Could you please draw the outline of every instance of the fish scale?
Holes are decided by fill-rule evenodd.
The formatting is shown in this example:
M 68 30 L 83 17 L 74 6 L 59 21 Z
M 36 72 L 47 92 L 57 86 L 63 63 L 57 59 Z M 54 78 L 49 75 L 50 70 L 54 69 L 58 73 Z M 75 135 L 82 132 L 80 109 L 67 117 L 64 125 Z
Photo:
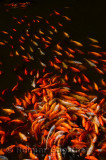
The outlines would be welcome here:
M 0 47 L 5 51 L 5 48 L 10 48 L 6 53 L 10 63 L 7 67 L 10 65 L 13 73 L 15 74 L 16 84 L 11 86 L 5 91 L 1 93 L 1 99 L 5 105 L 6 95 L 11 94 L 13 98 L 11 110 L 6 110 L 10 108 L 7 104 L 5 110 L 1 107 L 2 113 L 0 117 L 1 131 L 9 132 L 5 135 L 5 141 L 3 136 L 5 132 L 1 132 L 0 137 L 1 138 L 0 142 L 3 146 L 0 151 L 4 155 L 17 155 L 17 158 L 28 158 L 41 159 L 39 152 L 39 149 L 36 154 L 34 154 L 32 148 L 30 152 L 22 153 L 26 148 L 26 146 L 37 149 L 40 147 L 46 149 L 43 156 L 43 160 L 53 159 L 58 159 L 56 160 L 66 159 L 68 154 L 69 154 L 71 159 L 75 159 L 81 157 L 82 159 L 95 158 L 93 155 L 97 155 L 99 146 L 92 143 L 96 134 L 102 141 L 104 137 L 100 137 L 100 134 L 104 134 L 105 130 L 104 123 L 106 122 L 103 109 L 105 105 L 105 98 L 106 92 L 104 88 L 106 85 L 104 78 L 105 70 L 104 65 L 105 53 L 100 45 L 98 40 L 90 37 L 79 42 L 71 37 L 71 30 L 68 34 L 65 23 L 72 23 L 70 18 L 56 11 L 54 11 L 50 14 L 48 19 L 43 17 L 36 16 L 30 20 L 25 16 L 20 19 L 16 17 L 13 17 L 13 21 L 15 28 L 11 28 L 11 32 L 3 31 L 0 32 L 1 36 L 5 35 L 0 43 Z M 13 144 L 15 145 L 12 151 L 8 154 L 6 148 Z M 63 146 L 69 153 L 68 152 L 64 157 L 60 150 Z M 3 72 L 6 76 L 7 72 L 2 66 L 2 71 L 0 76 L 4 76 Z M 103 153 L 105 146 L 103 142 L 100 146 Z M 26 83 L 29 87 L 23 92 L 23 87 Z M 17 149 L 19 146 L 22 151 L 17 154 Z M 53 155 L 51 148 L 55 147 L 54 153 Z M 5 60 L 3 56 L 3 65 L 6 65 Z M 63 22 L 64 25 L 59 25 L 59 22 Z M 54 24 L 53 19 L 57 19 Z M 17 25 L 21 27 L 19 31 Z M 75 149 L 80 149 L 76 153 Z M 59 135 L 60 131 L 64 132 Z M 84 142 L 80 141 L 81 137 Z M 94 103 L 98 103 L 99 107 Z M 98 144 L 98 140 L 94 140 Z M 66 149 L 70 148 L 70 152 Z M 58 104 L 58 109 L 55 108 Z M 20 94 L 22 91 L 22 97 Z M 56 133 L 58 137 L 55 137 Z M 30 93 L 30 96 L 27 94 Z

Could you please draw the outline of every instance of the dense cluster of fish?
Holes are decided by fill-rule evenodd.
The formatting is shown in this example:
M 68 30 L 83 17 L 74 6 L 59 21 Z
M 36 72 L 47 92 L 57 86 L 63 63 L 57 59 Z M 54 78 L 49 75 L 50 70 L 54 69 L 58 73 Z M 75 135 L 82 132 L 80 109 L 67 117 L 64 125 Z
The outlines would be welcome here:
M 0 118 L 0 141 L 1 145 L 0 150 L 0 158 L 3 159 L 9 158 L 10 159 L 20 159 L 51 160 L 82 159 L 97 160 L 99 155 L 103 155 L 106 150 L 106 127 L 105 129 L 106 116 L 105 112 L 106 108 L 106 104 L 105 100 L 106 92 L 105 88 L 106 86 L 105 78 L 106 68 L 106 61 L 105 59 L 106 53 L 102 48 L 98 40 L 90 37 L 81 42 L 71 37 L 71 30 L 68 34 L 65 27 L 71 22 L 71 18 L 60 13 L 54 10 L 49 16 L 48 19 L 38 16 L 29 20 L 27 15 L 22 18 L 13 17 L 15 27 L 9 32 L 5 31 L 0 31 L 3 40 L 0 43 L 2 50 L 8 48 L 7 55 L 12 62 L 11 66 L 12 70 L 16 77 L 16 84 L 11 85 L 7 88 L 1 90 L 0 96 L 0 100 L 2 103 L 0 110 L 1 113 Z M 14 96 L 11 106 L 3 106 L 9 93 Z M 22 88 L 27 79 L 29 89 L 21 96 L 16 93 L 22 93 Z M 0 76 L 4 76 L 6 72 L 2 69 L 4 64 L 1 60 L 0 65 L 1 65 Z

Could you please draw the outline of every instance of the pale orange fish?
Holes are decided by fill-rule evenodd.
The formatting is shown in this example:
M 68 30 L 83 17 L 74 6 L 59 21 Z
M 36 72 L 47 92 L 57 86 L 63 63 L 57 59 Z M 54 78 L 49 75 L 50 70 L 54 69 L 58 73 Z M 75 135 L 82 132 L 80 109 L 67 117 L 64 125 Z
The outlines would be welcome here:
M 44 34 L 44 32 L 40 29 L 39 28 L 39 33 L 42 34 Z
M 54 50 L 52 51 L 61 56 L 62 56 L 62 53 L 58 51 Z
M 62 62 L 63 68 L 68 69 L 68 67 L 65 62 Z
M 87 38 L 93 43 L 99 43 L 99 41 L 93 38 L 89 38 L 91 37 Z
M 5 108 L 2 110 L 7 113 L 9 115 L 16 113 L 13 111 L 15 110 Z
M 89 45 L 95 48 L 103 48 L 101 46 L 93 44 Z
M 34 35 L 33 35 L 35 39 L 40 39 L 38 36 Z
M 67 38 L 71 37 L 70 36 L 67 32 L 63 32 L 64 36 Z
M 16 50 L 15 52 L 16 56 L 19 56 L 19 52 Z
M 95 90 L 97 90 L 98 92 L 99 88 L 98 86 L 94 81 L 94 86 Z
M 61 16 L 64 17 L 66 20 L 71 21 L 71 19 L 70 18 L 66 16 Z
M 88 63 L 91 67 L 97 67 L 96 64 L 85 58 L 84 58 Z
M 56 47 L 58 50 L 62 50 L 62 47 L 58 44 L 57 43 Z
M 24 47 L 20 45 L 20 47 L 23 51 L 24 50 L 26 49 Z
M 38 43 L 31 39 L 31 42 L 36 46 L 38 46 Z
M 53 32 L 49 30 L 48 31 L 52 36 L 53 34 Z
M 44 18 L 40 16 L 36 16 L 37 18 L 42 19 Z
M 0 31 L 5 34 L 9 34 L 9 33 L 5 31 Z
M 34 50 L 30 45 L 29 48 L 30 52 L 32 52 L 33 54 Z
M 18 119 L 13 119 L 15 120 L 10 120 L 12 121 L 8 122 L 9 124 L 12 123 L 20 124 L 25 123 L 23 121 Z
M 98 57 L 102 57 L 102 54 L 101 54 L 97 52 L 89 52 L 87 53 L 92 54 Z
M 31 150 L 29 153 L 30 158 L 34 160 L 39 160 L 37 156 L 33 153 L 32 152 Z
M 20 138 L 24 141 L 27 141 L 28 140 L 25 134 L 24 134 L 20 132 L 19 133 Z
M 61 150 L 59 146 L 57 146 L 56 149 L 58 160 L 62 160 L 63 159 L 62 156 Z
M 83 44 L 77 41 L 75 41 L 71 39 L 70 42 L 74 43 L 76 46 L 82 47 L 83 45 Z
M 70 53 L 66 51 L 64 52 L 66 53 L 68 57 L 75 58 L 73 57 L 75 56 Z
M 4 42 L 0 42 L 0 45 L 5 45 L 5 43 Z

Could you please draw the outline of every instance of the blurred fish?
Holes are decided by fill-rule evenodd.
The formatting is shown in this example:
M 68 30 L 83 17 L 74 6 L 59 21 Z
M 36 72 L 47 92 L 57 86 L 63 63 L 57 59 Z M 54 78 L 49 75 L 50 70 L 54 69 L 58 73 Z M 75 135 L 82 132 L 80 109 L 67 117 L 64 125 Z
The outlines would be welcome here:
M 98 40 L 91 38 L 87 38 L 93 43 L 99 43 Z

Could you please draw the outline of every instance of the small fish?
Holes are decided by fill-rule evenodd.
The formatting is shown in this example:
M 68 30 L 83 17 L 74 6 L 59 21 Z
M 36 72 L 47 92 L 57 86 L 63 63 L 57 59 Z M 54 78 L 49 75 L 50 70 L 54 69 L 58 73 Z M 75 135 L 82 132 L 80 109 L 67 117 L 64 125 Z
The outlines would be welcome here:
M 41 29 L 39 29 L 39 33 L 42 34 L 44 34 L 44 31 L 43 33 Z
M 69 60 L 66 62 L 73 64 L 80 64 L 78 65 L 82 64 L 82 62 L 73 60 Z
M 25 37 L 21 36 L 20 38 L 24 41 L 25 41 Z
M 34 78 L 32 82 L 31 86 L 35 88 L 36 86 L 35 79 L 35 75 Z
M 50 128 L 46 141 L 46 147 L 47 149 L 48 141 L 49 137 L 50 137 L 55 129 L 55 125 L 54 125 Z
M 92 156 L 86 156 L 85 159 L 92 160 L 98 160 L 96 157 Z
M 54 50 L 52 51 L 54 52 L 58 55 L 62 56 L 62 53 L 58 51 Z
M 23 111 L 25 109 L 23 107 L 19 106 L 13 104 L 15 108 Z
M 41 39 L 36 35 L 33 35 L 35 39 L 39 39 L 37 40 Z
M 54 9 L 54 13 L 57 15 L 62 15 L 60 13 L 55 10 Z
M 62 47 L 58 44 L 57 43 L 56 47 L 58 50 L 62 50 Z
M 97 90 L 98 92 L 99 88 L 98 86 L 94 81 L 94 86 L 95 90 Z
M 5 43 L 4 42 L 0 42 L 0 45 L 5 45 Z
M 30 45 L 29 48 L 30 52 L 32 52 L 33 54 L 34 50 Z
M 67 21 L 71 21 L 71 19 L 70 18 L 66 16 L 61 16 L 64 17 Z
M 100 69 L 96 67 L 95 68 L 100 74 L 104 74 L 104 72 Z
M 89 38 L 91 37 L 87 38 L 93 43 L 99 43 L 99 41 L 93 38 Z
M 84 79 L 85 82 L 90 83 L 90 81 L 87 76 L 84 76 L 86 75 L 82 73 L 82 75 Z
M 94 149 L 94 143 L 91 143 L 91 144 L 88 149 L 86 155 L 89 156 L 91 155 Z
M 65 62 L 62 62 L 63 68 L 68 69 L 68 67 Z
M 87 59 L 85 58 L 84 58 L 88 63 L 91 67 L 97 67 L 96 64 L 95 64 Z
M 62 25 L 59 21 L 58 24 L 60 27 L 63 27 L 63 23 Z
M 39 47 L 38 49 L 41 55 L 45 55 L 45 54 Z
M 56 149 L 58 160 L 62 160 L 62 156 L 60 147 L 58 146 L 57 145 Z
M 24 47 L 20 45 L 20 47 L 24 52 L 25 50 L 25 48 Z
M 20 138 L 24 141 L 27 141 L 28 140 L 26 136 L 27 135 L 22 134 L 24 133 L 19 132 L 19 134 Z
M 27 54 L 29 59 L 34 61 L 34 57 L 28 53 Z
M 35 46 L 39 46 L 37 45 L 39 44 L 31 39 L 31 41 Z
M 13 119 L 15 120 L 11 120 L 9 123 L 9 124 L 12 123 L 20 124 L 25 123 L 23 121 L 18 119 Z
M 40 16 L 36 16 L 37 18 L 42 19 L 44 18 Z
M 9 33 L 5 31 L 0 31 L 5 34 L 9 34 Z
M 64 36 L 67 38 L 71 37 L 70 36 L 67 32 L 63 32 Z
M 12 92 L 16 90 L 17 90 L 17 89 L 19 85 L 19 83 L 18 83 L 12 88 Z
M 11 119 L 11 118 L 3 116 L 0 116 L 0 120 L 1 120 L 5 122 L 12 120 Z
M 74 67 L 70 67 L 70 69 L 74 72 L 80 72 L 80 70 Z
M 37 156 L 33 153 L 32 152 L 31 150 L 29 153 L 30 158 L 34 160 L 39 160 Z
M 88 54 L 93 54 L 93 55 L 98 57 L 102 57 L 102 54 L 101 54 L 97 52 L 88 52 Z
M 16 56 L 19 56 L 19 52 L 16 50 L 15 52 Z
M 77 99 L 82 102 L 87 101 L 89 101 L 86 97 L 74 94 L 71 95 Z
M 77 41 L 75 41 L 71 39 L 70 42 L 74 43 L 76 46 L 83 47 L 83 44 Z
M 6 109 L 6 108 L 2 110 L 5 112 L 9 115 L 16 113 L 15 112 L 15 111 L 11 109 Z
M 103 48 L 101 46 L 93 44 L 89 45 L 95 48 L 100 48 L 98 49 Z

